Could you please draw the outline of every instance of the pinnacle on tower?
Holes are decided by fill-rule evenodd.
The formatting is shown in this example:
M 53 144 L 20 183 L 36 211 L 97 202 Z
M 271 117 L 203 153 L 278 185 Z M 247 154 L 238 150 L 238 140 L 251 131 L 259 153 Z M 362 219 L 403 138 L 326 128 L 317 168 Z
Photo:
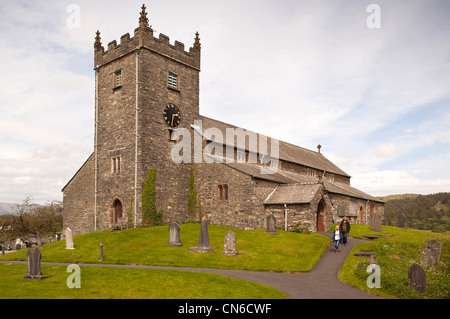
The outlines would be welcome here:
M 196 36 L 194 41 L 194 45 L 193 48 L 199 50 L 201 45 L 200 46 L 200 41 L 199 34 L 197 31 L 195 34 Z
M 140 13 L 139 23 L 139 27 L 141 28 L 145 28 L 149 26 L 148 23 L 148 21 L 146 9 L 145 5 L 143 4 L 141 8 L 142 9 Z
M 97 30 L 94 44 L 94 48 L 97 50 L 99 50 L 100 49 L 102 44 L 100 40 L 101 40 L 100 33 L 100 32 L 101 31 Z

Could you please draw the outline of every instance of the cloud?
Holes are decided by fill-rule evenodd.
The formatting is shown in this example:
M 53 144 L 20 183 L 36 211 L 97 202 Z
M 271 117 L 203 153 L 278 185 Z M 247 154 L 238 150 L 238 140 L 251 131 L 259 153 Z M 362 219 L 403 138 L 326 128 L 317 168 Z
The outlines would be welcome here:
M 450 141 L 449 83 L 450 23 L 446 15 L 450 5 L 445 1 L 436 0 L 431 4 L 420 1 L 376 1 L 381 9 L 381 29 L 367 29 L 367 5 L 358 1 L 196 1 L 176 1 L 147 3 L 148 17 L 156 35 L 161 32 L 185 44 L 186 50 L 192 45 L 195 31 L 199 31 L 202 45 L 202 68 L 200 84 L 200 113 L 205 115 L 311 149 L 320 143 L 324 154 L 352 176 L 352 184 L 360 186 L 362 190 L 379 193 L 389 190 L 397 193 L 406 186 L 419 189 L 446 187 L 449 176 L 442 174 Z M 0 131 L 2 173 L 11 179 L 0 179 L 1 200 L 23 196 L 23 192 L 52 187 L 51 196 L 61 197 L 58 187 L 62 187 L 89 155 L 93 147 L 94 109 L 93 43 L 96 29 L 100 29 L 103 46 L 128 32 L 133 36 L 142 2 L 113 0 L 108 2 L 76 1 L 80 8 L 80 28 L 70 28 L 67 24 L 69 3 L 48 0 L 26 3 L 15 1 L 0 1 L 0 12 L 2 47 L 0 58 L 4 62 L 0 78 L 0 109 L 3 121 Z M 437 164 L 441 172 L 428 169 Z

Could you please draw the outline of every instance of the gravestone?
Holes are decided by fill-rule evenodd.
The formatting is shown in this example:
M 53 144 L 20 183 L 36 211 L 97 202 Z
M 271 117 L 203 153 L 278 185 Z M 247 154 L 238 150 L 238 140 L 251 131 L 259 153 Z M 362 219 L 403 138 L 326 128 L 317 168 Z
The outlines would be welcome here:
M 402 228 L 406 228 L 406 218 L 405 214 L 401 213 L 398 216 L 397 227 Z
M 426 273 L 423 267 L 416 263 L 409 268 L 408 273 L 408 286 L 416 291 L 423 293 L 427 291 L 426 277 Z
M 40 266 L 41 254 L 38 248 L 34 243 L 28 250 L 26 255 L 27 257 L 27 274 L 22 278 L 27 279 L 38 279 L 42 276 L 42 272 Z
M 266 233 L 276 235 L 278 234 L 276 230 L 276 219 L 274 215 L 268 215 L 267 220 L 267 229 Z
M 375 213 L 371 216 L 370 221 L 370 230 L 377 231 L 381 231 L 382 217 L 382 215 L 377 213 Z
M 183 246 L 182 242 L 181 244 L 180 233 L 180 227 L 177 223 L 173 223 L 169 225 L 169 246 Z
M 208 224 L 205 216 L 203 216 L 201 222 L 200 233 L 199 238 L 199 242 L 197 247 L 190 247 L 187 249 L 191 251 L 202 252 L 209 252 L 217 248 L 218 247 L 212 247 L 209 245 L 209 241 Z
M 38 280 L 43 279 L 54 276 L 55 275 L 50 275 L 44 276 L 42 275 L 41 266 L 41 258 L 42 256 L 39 249 L 38 248 L 34 243 L 28 250 L 26 256 L 27 254 L 27 274 L 22 278 L 25 279 L 29 279 Z
M 236 250 L 236 237 L 233 231 L 231 231 L 231 230 L 227 232 L 224 238 L 224 250 L 222 253 L 223 255 L 230 256 L 234 256 L 239 254 Z
M 73 243 L 72 232 L 70 228 L 68 227 L 66 230 L 65 234 L 66 240 L 66 249 L 75 249 Z
M 432 241 L 428 241 L 426 247 L 421 251 L 421 255 L 420 260 L 423 267 L 436 267 L 440 260 L 442 245 L 441 243 L 435 240 L 430 240 Z

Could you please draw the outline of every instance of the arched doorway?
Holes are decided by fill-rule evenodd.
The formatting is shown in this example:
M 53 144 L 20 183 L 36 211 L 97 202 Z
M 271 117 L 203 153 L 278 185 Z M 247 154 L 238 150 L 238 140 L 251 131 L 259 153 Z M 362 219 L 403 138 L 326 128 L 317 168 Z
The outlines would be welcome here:
M 323 198 L 322 198 L 319 203 L 318 205 L 316 217 L 316 225 L 317 231 L 325 231 L 325 220 L 327 211 L 326 204 Z
M 122 204 L 120 200 L 118 199 L 116 199 L 113 204 L 113 222 L 116 223 L 117 223 L 118 219 L 121 218 L 122 218 Z

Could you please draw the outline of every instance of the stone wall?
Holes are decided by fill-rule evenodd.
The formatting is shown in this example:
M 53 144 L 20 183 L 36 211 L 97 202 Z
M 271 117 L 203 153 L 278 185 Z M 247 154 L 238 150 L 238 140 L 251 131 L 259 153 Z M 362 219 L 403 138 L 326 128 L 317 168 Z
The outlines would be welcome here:
M 204 163 L 202 164 L 195 164 L 195 183 L 198 197 L 201 201 L 203 210 L 207 215 L 209 222 L 213 224 L 217 224 L 245 229 L 253 229 L 265 227 L 265 217 L 266 215 L 263 202 L 278 184 L 272 182 L 255 179 L 224 164 L 214 163 L 209 164 Z M 228 184 L 228 200 L 218 201 L 218 185 Z
M 74 236 L 93 231 L 94 229 L 94 158 L 93 153 L 63 189 L 63 229 L 70 227 Z

